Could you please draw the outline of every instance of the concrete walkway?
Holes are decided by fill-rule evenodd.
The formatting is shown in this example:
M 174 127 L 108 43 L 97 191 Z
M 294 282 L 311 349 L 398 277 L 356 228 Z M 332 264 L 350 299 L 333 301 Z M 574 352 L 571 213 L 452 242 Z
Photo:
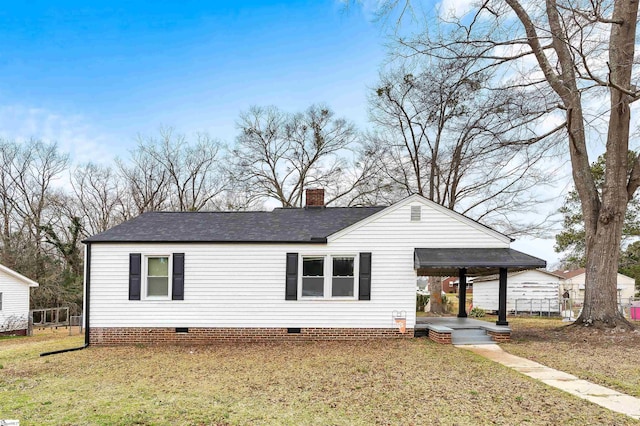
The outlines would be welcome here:
M 574 376 L 545 366 L 536 362 L 504 352 L 498 345 L 458 345 L 457 347 L 466 349 L 511 368 L 521 373 L 554 387 L 619 413 L 624 414 L 636 419 L 640 419 L 640 399 L 610 389 L 578 378 Z

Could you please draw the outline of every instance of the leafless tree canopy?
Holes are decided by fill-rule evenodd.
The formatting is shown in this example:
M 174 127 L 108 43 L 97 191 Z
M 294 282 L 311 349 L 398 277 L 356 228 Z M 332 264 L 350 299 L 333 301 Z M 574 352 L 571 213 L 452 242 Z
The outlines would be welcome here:
M 378 85 L 370 96 L 370 116 L 377 130 L 371 137 L 371 142 L 382 158 L 381 165 L 390 187 L 405 195 L 417 193 L 447 207 L 513 234 L 532 231 L 537 228 L 513 221 L 517 214 L 529 210 L 541 202 L 540 190 L 552 178 L 548 171 L 543 172 L 541 165 L 551 153 L 550 148 L 559 141 L 557 137 L 538 138 L 530 129 L 548 110 L 546 103 L 525 101 L 518 90 L 506 90 L 490 86 L 493 77 L 488 71 L 480 70 L 477 58 L 467 58 L 455 61 L 442 59 L 416 65 L 404 63 L 382 74 Z M 562 128 L 555 127 L 547 137 Z
M 370 159 L 357 155 L 358 134 L 353 124 L 342 118 L 338 118 L 326 105 L 312 105 L 305 112 L 287 113 L 275 107 L 253 107 L 241 114 L 237 124 L 239 134 L 231 154 L 231 176 L 235 187 L 243 187 L 252 198 L 264 199 L 271 198 L 277 200 L 284 207 L 302 206 L 304 189 L 308 187 L 324 187 L 328 195 L 327 203 L 353 204 L 363 196 L 357 190 L 366 186 L 374 166 Z M 370 192 L 366 189 L 363 194 Z

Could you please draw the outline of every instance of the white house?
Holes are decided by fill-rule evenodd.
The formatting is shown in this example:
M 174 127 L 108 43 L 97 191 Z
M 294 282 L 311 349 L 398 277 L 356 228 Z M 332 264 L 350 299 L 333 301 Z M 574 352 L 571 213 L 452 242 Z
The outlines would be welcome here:
M 307 206 L 303 208 L 276 209 L 271 212 L 153 212 L 147 213 L 86 240 L 85 308 L 86 344 L 206 342 L 213 340 L 304 339 L 352 339 L 412 336 L 415 322 L 416 275 L 461 273 L 480 270 L 496 273 L 497 268 L 527 268 L 544 266 L 544 261 L 510 249 L 511 238 L 415 194 L 389 207 L 324 208 L 324 190 L 307 190 Z
M 26 335 L 28 327 L 30 292 L 30 288 L 37 287 L 40 285 L 4 265 L 0 265 L 0 334 L 9 334 Z
M 527 312 L 560 313 L 560 298 L 561 294 L 560 287 L 562 279 L 559 275 L 542 270 L 529 270 L 509 273 L 507 277 L 507 311 Z M 498 299 L 499 281 L 497 275 L 487 277 L 478 277 L 473 280 L 473 306 L 491 311 L 498 311 Z
M 580 304 L 584 302 L 585 288 L 585 284 L 586 272 L 584 268 L 573 270 L 565 270 L 553 271 L 564 278 L 562 285 L 562 291 L 568 290 L 571 297 L 575 302 Z M 617 281 L 618 299 L 620 303 L 626 304 L 635 296 L 635 279 L 619 273 L 617 275 Z

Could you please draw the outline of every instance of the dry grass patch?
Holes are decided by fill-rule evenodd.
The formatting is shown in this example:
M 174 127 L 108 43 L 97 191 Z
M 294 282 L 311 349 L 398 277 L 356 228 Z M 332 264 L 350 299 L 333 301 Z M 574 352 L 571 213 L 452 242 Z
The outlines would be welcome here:
M 511 343 L 500 345 L 508 352 L 534 360 L 543 364 L 634 396 L 640 397 L 640 364 L 637 359 L 640 348 L 640 330 L 632 332 L 617 330 L 605 331 L 582 327 L 569 327 L 558 319 L 522 318 L 508 318 L 513 331 Z
M 297 425 L 348 424 L 571 424 L 635 424 L 632 420 L 543 385 L 464 350 L 436 344 L 424 339 L 405 341 L 339 342 L 223 345 L 200 347 L 94 347 L 81 351 L 41 358 L 36 355 L 42 348 L 51 349 L 51 341 L 23 341 L 17 348 L 13 342 L 0 342 L 0 354 L 5 355 L 6 364 L 0 374 L 0 418 L 20 418 L 23 424 L 293 424 Z M 59 339 L 59 347 L 76 345 L 78 337 Z M 442 367 L 444 360 L 450 367 Z

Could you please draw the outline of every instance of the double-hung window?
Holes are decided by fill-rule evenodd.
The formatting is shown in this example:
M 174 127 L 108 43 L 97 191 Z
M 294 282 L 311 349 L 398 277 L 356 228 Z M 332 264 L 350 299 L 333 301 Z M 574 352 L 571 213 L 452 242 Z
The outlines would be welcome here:
M 332 258 L 332 274 L 331 293 L 332 297 L 354 297 L 355 269 L 355 257 L 336 256 Z
M 356 257 L 352 256 L 335 256 L 326 255 L 322 256 L 302 256 L 301 291 L 302 298 L 352 298 L 355 296 L 356 274 Z
M 324 297 L 324 285 L 325 277 L 324 270 L 325 258 L 322 256 L 304 256 L 302 259 L 302 297 Z
M 168 298 L 170 294 L 170 280 L 169 276 L 170 266 L 170 256 L 146 256 L 146 292 L 145 294 L 147 298 Z

